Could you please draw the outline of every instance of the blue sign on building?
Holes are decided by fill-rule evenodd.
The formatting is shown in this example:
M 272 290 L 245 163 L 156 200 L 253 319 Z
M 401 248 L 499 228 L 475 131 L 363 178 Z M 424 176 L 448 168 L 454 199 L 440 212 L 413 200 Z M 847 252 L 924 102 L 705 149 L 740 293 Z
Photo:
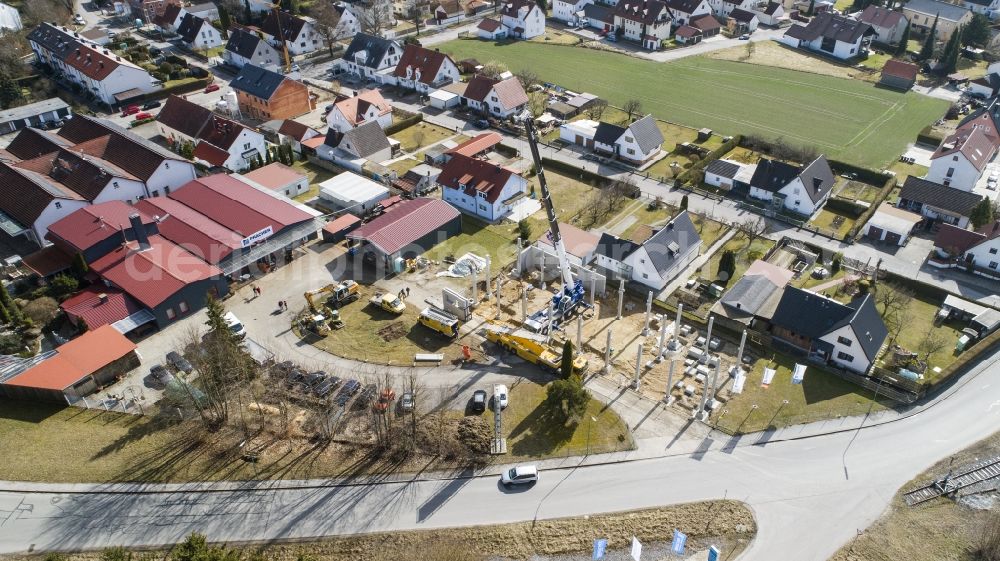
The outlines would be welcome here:
M 604 558 L 606 551 L 607 543 L 607 539 L 601 538 L 603 539 L 595 539 L 593 549 L 593 561 L 598 561 Z
M 673 534 L 673 538 L 671 546 L 671 550 L 673 554 L 680 555 L 684 554 L 687 535 L 675 529 Z

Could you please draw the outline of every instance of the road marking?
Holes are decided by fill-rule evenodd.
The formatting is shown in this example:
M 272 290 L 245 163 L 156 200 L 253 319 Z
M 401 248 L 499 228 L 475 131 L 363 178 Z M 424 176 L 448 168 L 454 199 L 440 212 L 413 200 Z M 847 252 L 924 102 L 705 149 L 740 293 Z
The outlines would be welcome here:
M 990 404 L 988 408 L 988 412 L 992 411 L 994 408 L 1000 406 L 1000 400 L 997 400 Z

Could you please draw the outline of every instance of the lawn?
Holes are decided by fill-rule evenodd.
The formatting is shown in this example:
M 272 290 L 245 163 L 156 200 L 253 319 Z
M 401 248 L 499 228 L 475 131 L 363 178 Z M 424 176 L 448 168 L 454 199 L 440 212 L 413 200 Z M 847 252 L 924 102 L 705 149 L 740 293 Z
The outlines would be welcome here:
M 821 230 L 828 235 L 841 240 L 855 224 L 855 220 L 851 217 L 823 208 L 810 222 L 811 225 Z
M 424 122 L 421 122 L 393 134 L 390 138 L 397 140 L 401 143 L 401 149 L 405 152 L 412 152 L 429 146 L 452 136 L 454 136 L 454 132 L 439 126 Z
M 420 164 L 420 161 L 410 157 L 407 157 L 393 162 L 386 167 L 396 172 L 398 177 L 402 177 L 406 172 Z
M 814 146 L 830 157 L 870 167 L 882 167 L 896 158 L 923 127 L 943 115 L 948 103 L 914 93 L 901 93 L 875 88 L 863 82 L 695 56 L 671 63 L 658 63 L 610 52 L 521 41 L 503 45 L 476 40 L 457 40 L 441 44 L 439 48 L 457 59 L 502 60 L 513 71 L 531 67 L 544 80 L 572 89 L 589 91 L 609 100 L 612 105 L 621 106 L 632 97 L 657 117 L 696 128 L 708 127 L 723 134 L 748 133 Z M 726 97 L 740 100 L 734 103 L 712 103 Z
M 839 197 L 851 200 L 872 203 L 876 200 L 881 190 L 879 187 L 856 181 L 851 181 L 838 178 L 839 188 L 839 192 L 836 187 L 833 192 Z
M 796 361 L 793 357 L 777 353 L 772 357 L 757 360 L 746 381 L 743 393 L 734 397 L 713 415 L 713 423 L 730 432 L 746 433 L 845 416 L 863 415 L 872 407 L 874 412 L 885 408 L 880 402 L 872 406 L 872 393 L 856 385 L 813 367 L 808 367 L 802 384 L 791 384 L 791 371 Z M 764 366 L 776 368 L 777 372 L 768 389 L 760 387 Z
M 958 356 L 954 351 L 956 342 L 961 334 L 962 324 L 955 322 L 945 322 L 939 326 L 934 325 L 934 318 L 940 305 L 929 300 L 914 297 L 907 306 L 909 314 L 906 319 L 905 324 L 896 341 L 898 345 L 912 352 L 918 352 L 923 359 L 924 353 L 918 349 L 928 333 L 933 333 L 945 341 L 943 348 L 934 353 L 929 357 L 927 370 L 923 382 L 929 382 L 934 380 L 936 376 L 932 369 L 937 366 L 943 370 L 956 360 Z M 881 312 L 883 306 L 876 306 Z
M 582 227 L 583 218 L 579 216 L 590 203 L 593 194 L 600 190 L 573 177 L 551 170 L 545 170 L 545 176 L 557 217 L 560 221 L 573 224 Z M 528 218 L 532 231 L 531 239 L 537 239 L 549 230 L 546 215 L 544 208 L 536 212 Z M 531 177 L 528 182 L 529 192 L 534 192 L 538 197 L 541 193 L 537 177 Z
M 490 225 L 464 214 L 460 217 L 462 221 L 462 233 L 457 236 L 453 236 L 435 246 L 423 255 L 429 259 L 435 261 L 442 261 L 449 256 L 457 258 L 468 252 L 474 253 L 481 256 L 490 255 L 494 267 L 501 267 L 513 262 L 516 257 L 517 250 L 515 242 L 516 236 L 516 225 L 506 224 Z
M 291 167 L 297 171 L 307 175 L 309 183 L 309 190 L 295 197 L 295 201 L 304 202 L 316 198 L 319 194 L 319 184 L 333 177 L 337 174 L 326 169 L 305 161 L 296 160 Z
M 826 278 L 820 279 L 815 278 L 810 274 L 811 269 L 803 272 L 798 279 L 794 279 L 789 283 L 793 286 L 804 289 L 811 289 L 816 286 L 823 285 L 832 281 L 843 278 L 846 274 L 846 270 L 842 268 L 834 274 Z M 833 292 L 829 289 L 823 292 Z
M 530 41 L 542 43 L 562 45 L 574 45 L 580 43 L 581 39 L 574 35 L 547 27 L 542 35 L 531 38 Z
M 546 396 L 546 387 L 528 379 L 521 379 L 511 387 L 509 405 L 503 412 L 502 419 L 508 441 L 508 452 L 514 461 L 551 456 L 564 456 L 602 453 L 633 449 L 633 445 L 629 431 L 619 416 L 599 401 L 592 399 L 578 423 L 566 425 L 557 419 L 553 419 L 544 403 Z M 491 427 L 493 418 L 489 415 Z
M 899 184 L 903 184 L 907 178 L 911 176 L 919 178 L 925 176 L 929 168 L 918 164 L 910 164 L 897 161 L 888 168 L 891 171 L 895 172 L 898 185 Z
M 660 208 L 651 209 L 649 205 L 644 203 L 633 211 L 624 216 L 617 216 L 614 222 L 619 222 L 631 215 L 637 220 L 617 235 L 624 239 L 630 239 L 641 226 L 661 227 L 671 218 L 678 213 L 678 209 L 668 205 L 661 205 Z M 691 212 L 690 216 L 702 239 L 702 253 L 706 251 L 727 231 L 727 227 L 720 222 L 707 218 L 702 215 Z
M 741 277 L 752 262 L 763 257 L 771 248 L 775 242 L 766 238 L 757 238 L 749 248 L 747 244 L 747 238 L 741 234 L 736 234 L 717 251 L 712 256 L 702 267 L 700 271 L 700 277 L 725 286 L 731 286 Z M 728 250 L 736 253 L 736 269 L 731 280 L 719 279 L 719 265 L 723 253 Z

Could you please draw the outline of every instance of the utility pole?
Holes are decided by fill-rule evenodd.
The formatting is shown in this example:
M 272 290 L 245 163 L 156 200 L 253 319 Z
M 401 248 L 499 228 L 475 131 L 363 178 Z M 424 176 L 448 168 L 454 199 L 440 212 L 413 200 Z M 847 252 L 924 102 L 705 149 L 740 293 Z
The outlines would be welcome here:
M 646 309 L 645 317 L 644 326 L 642 330 L 642 336 L 644 337 L 649 335 L 649 325 L 651 312 L 651 308 L 653 299 L 653 292 L 649 291 L 647 296 Z

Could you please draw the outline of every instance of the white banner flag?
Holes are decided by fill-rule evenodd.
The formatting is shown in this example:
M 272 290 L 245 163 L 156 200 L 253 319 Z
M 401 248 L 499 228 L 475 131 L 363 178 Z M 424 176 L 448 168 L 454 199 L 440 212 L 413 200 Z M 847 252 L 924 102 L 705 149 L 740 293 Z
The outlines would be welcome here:
M 631 549 L 631 556 L 634 561 L 640 561 L 642 546 L 641 542 L 634 535 L 633 537 Z
M 806 366 L 802 364 L 795 364 L 793 372 L 792 381 L 793 384 L 801 384 L 804 378 L 806 370 Z
M 776 369 L 765 368 L 763 372 L 763 379 L 762 377 L 761 387 L 766 388 L 770 385 L 776 373 Z
M 733 382 L 731 393 L 734 394 L 741 394 L 744 388 L 746 380 L 746 375 L 741 369 L 737 374 Z

